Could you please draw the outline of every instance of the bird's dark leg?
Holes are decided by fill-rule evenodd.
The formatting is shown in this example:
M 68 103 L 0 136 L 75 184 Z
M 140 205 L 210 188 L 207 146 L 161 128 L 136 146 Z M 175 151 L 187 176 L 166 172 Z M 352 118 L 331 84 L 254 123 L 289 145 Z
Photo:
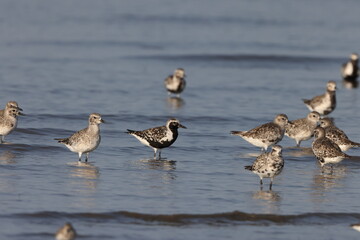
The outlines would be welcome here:
M 159 160 L 161 160 L 161 150 L 159 150 Z
M 86 157 L 85 162 L 88 162 L 89 154 L 90 153 L 86 153 Z
M 79 160 L 77 161 L 81 162 L 82 153 L 80 152 L 78 153 L 79 157 Z
M 270 192 L 272 189 L 273 178 L 271 178 L 269 188 Z

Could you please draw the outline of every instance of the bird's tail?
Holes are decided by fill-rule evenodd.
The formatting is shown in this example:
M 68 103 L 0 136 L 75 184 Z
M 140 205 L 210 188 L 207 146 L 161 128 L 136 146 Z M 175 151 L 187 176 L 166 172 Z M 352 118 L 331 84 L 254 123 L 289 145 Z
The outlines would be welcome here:
M 307 99 L 302 99 L 302 101 L 306 104 L 310 104 L 311 100 Z
M 253 167 L 251 166 L 245 166 L 244 168 L 247 170 L 252 171 L 253 169 Z
M 124 133 L 131 134 L 137 132 L 134 130 L 127 129 L 127 132 Z
M 355 142 L 351 141 L 350 141 L 352 146 L 356 147 L 360 147 L 360 143 Z
M 231 133 L 230 131 L 231 135 L 233 135 L 242 136 L 244 132 L 245 131 L 231 131 Z
M 68 144 L 69 143 L 69 139 L 67 138 L 57 138 L 53 139 L 58 141 L 58 143 Z

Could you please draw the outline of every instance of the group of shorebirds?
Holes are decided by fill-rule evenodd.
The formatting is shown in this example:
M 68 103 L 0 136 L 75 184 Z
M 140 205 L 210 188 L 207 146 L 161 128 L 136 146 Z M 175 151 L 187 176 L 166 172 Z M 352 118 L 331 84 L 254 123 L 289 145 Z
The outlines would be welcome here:
M 322 95 L 317 96 L 310 99 L 303 99 L 304 103 L 311 112 L 304 118 L 291 121 L 290 122 L 286 114 L 278 114 L 273 121 L 262 125 L 248 131 L 231 131 L 231 134 L 242 137 L 243 139 L 256 146 L 261 147 L 264 152 L 268 147 L 272 146 L 272 151 L 260 154 L 251 166 L 245 166 L 245 169 L 252 171 L 260 177 L 260 185 L 262 188 L 263 178 L 270 178 L 270 191 L 274 177 L 281 173 L 284 166 L 284 160 L 282 156 L 282 147 L 276 144 L 281 141 L 284 135 L 288 136 L 296 141 L 296 146 L 300 147 L 301 142 L 308 140 L 314 136 L 312 144 L 312 150 L 322 167 L 328 164 L 336 164 L 346 158 L 352 158 L 344 152 L 353 147 L 360 147 L 360 143 L 351 141 L 343 131 L 335 126 L 332 118 L 324 117 L 336 109 L 336 81 L 328 81 L 326 88 L 326 92 Z M 343 80 L 357 87 L 358 69 L 358 55 L 354 53 L 350 55 L 350 60 L 341 67 Z
M 308 140 L 314 136 L 314 140 L 312 144 L 312 150 L 322 166 L 328 164 L 337 163 L 350 156 L 343 152 L 352 147 L 360 146 L 360 144 L 349 140 L 345 133 L 335 126 L 331 118 L 324 117 L 332 112 L 336 106 L 336 81 L 329 81 L 326 87 L 326 91 L 323 95 L 317 96 L 311 99 L 303 99 L 304 103 L 311 112 L 304 118 L 291 121 L 290 122 L 286 114 L 278 114 L 273 121 L 262 125 L 248 131 L 231 131 L 231 134 L 239 136 L 250 143 L 256 146 L 261 147 L 264 152 L 257 158 L 252 166 L 246 166 L 245 168 L 259 175 L 261 186 L 263 178 L 271 178 L 270 187 L 271 190 L 273 178 L 281 172 L 284 165 L 284 161 L 282 157 L 282 147 L 276 144 L 281 141 L 284 135 L 288 136 L 296 141 L 296 145 L 300 147 L 301 142 Z M 58 142 L 63 144 L 73 152 L 78 153 L 79 161 L 81 161 L 82 155 L 86 154 L 85 162 L 88 161 L 89 153 L 97 148 L 100 143 L 101 138 L 99 125 L 104 122 L 100 114 L 96 113 L 92 113 L 89 117 L 87 127 L 75 133 L 67 138 L 55 138 Z M 143 144 L 154 149 L 154 158 L 156 159 L 158 151 L 161 160 L 161 149 L 171 146 L 176 140 L 178 136 L 178 128 L 187 128 L 174 118 L 170 118 L 165 125 L 140 131 L 136 131 L 128 129 L 127 133 L 135 137 Z M 5 110 L 0 110 L 0 143 L 5 143 L 4 138 L 16 128 L 18 115 L 23 115 L 22 110 L 15 101 L 11 101 L 6 104 Z M 185 75 L 184 69 L 179 68 L 175 70 L 174 74 L 167 77 L 164 82 L 165 87 L 169 94 L 175 94 L 179 96 L 186 86 Z M 351 54 L 349 61 L 342 66 L 342 75 L 345 81 L 357 81 L 358 73 L 358 54 Z M 270 152 L 266 152 L 269 146 L 273 148 Z
M 343 131 L 336 127 L 332 119 L 325 116 L 331 113 L 336 107 L 336 81 L 329 81 L 326 87 L 326 91 L 323 95 L 317 96 L 311 99 L 303 99 L 304 103 L 311 112 L 305 118 L 289 121 L 287 114 L 280 114 L 275 117 L 273 121 L 262 125 L 248 131 L 231 131 L 231 134 L 239 136 L 248 142 L 260 148 L 264 151 L 254 162 L 251 166 L 245 166 L 245 169 L 252 171 L 260 177 L 260 184 L 262 188 L 263 178 L 270 178 L 270 191 L 274 177 L 281 173 L 284 166 L 284 161 L 282 155 L 282 147 L 276 144 L 280 142 L 284 135 L 295 140 L 298 148 L 302 141 L 308 140 L 314 136 L 312 146 L 312 150 L 322 167 L 327 164 L 334 164 L 351 157 L 343 152 L 352 147 L 359 147 L 360 143 L 357 143 L 350 140 Z M 67 138 L 55 138 L 58 142 L 63 144 L 73 152 L 78 153 L 79 161 L 81 162 L 82 155 L 86 154 L 85 162 L 88 161 L 89 153 L 96 149 L 100 143 L 101 138 L 99 125 L 104 122 L 100 114 L 96 113 L 89 114 L 88 126 Z M 135 137 L 143 144 L 154 149 L 154 158 L 156 159 L 158 151 L 161 160 L 161 149 L 171 146 L 176 140 L 178 136 L 178 128 L 186 128 L 176 118 L 172 118 L 167 121 L 165 125 L 140 131 L 136 131 L 128 129 L 127 133 Z M 19 115 L 23 115 L 22 110 L 16 101 L 9 101 L 3 110 L 0 110 L 0 144 L 5 143 L 4 138 L 16 128 Z M 175 70 L 174 74 L 167 77 L 164 82 L 165 87 L 169 94 L 174 94 L 179 97 L 186 85 L 184 69 L 180 68 Z M 351 54 L 349 61 L 342 66 L 342 75 L 344 80 L 357 86 L 358 70 L 358 54 Z M 269 146 L 273 148 L 270 152 L 266 152 Z M 65 228 L 71 228 L 67 224 Z

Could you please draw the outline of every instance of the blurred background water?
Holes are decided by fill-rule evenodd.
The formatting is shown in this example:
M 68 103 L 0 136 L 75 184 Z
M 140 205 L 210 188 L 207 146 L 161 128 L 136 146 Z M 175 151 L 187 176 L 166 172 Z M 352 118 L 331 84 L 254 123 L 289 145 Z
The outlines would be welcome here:
M 340 67 L 350 53 L 358 51 L 359 2 L 354 0 L 340 1 L 264 1 L 236 0 L 214 1 L 114 0 L 96 1 L 0 0 L 0 104 L 4 107 L 7 101 L 16 100 L 27 115 L 19 119 L 18 130 L 5 138 L 13 144 L 0 146 L 0 239 L 51 239 L 55 231 L 66 221 L 72 222 L 82 239 L 239 239 L 262 239 L 269 236 L 279 239 L 298 239 L 304 237 L 323 239 L 358 239 L 358 235 L 348 225 L 360 221 L 359 202 L 360 161 L 344 161 L 331 172 L 322 172 L 309 148 L 312 141 L 303 142 L 304 149 L 292 148 L 296 142 L 285 137 L 280 144 L 284 147 L 285 169 L 274 181 L 273 191 L 267 191 L 268 181 L 260 192 L 258 177 L 242 168 L 253 163 L 260 150 L 237 137 L 229 135 L 230 130 L 247 130 L 272 120 L 277 113 L 285 113 L 292 119 L 305 117 L 308 111 L 301 99 L 323 94 L 327 80 L 336 80 L 339 86 L 337 109 L 330 115 L 352 140 L 360 141 L 358 89 L 344 89 L 341 84 Z M 66 137 L 87 125 L 88 114 L 98 111 L 108 123 L 101 126 L 102 141 L 98 149 L 90 154 L 90 164 L 77 165 L 77 155 L 52 139 L 58 137 Z M 169 117 L 177 117 L 189 129 L 180 129 L 179 137 L 173 146 L 162 152 L 167 161 L 151 161 L 152 151 L 124 132 L 127 128 L 140 130 L 164 124 Z M 184 68 L 187 75 L 187 86 L 181 99 L 168 98 L 162 81 L 178 67 Z M 359 155 L 358 150 L 353 148 L 348 154 Z

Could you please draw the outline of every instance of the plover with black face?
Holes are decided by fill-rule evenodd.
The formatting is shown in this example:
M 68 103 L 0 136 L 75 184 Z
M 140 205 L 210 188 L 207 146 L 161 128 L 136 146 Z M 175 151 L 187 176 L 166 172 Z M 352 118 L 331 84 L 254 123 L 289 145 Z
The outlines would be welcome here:
M 264 153 L 257 157 L 257 158 L 251 166 L 245 166 L 245 169 L 251 171 L 256 174 L 260 177 L 260 183 L 262 189 L 263 182 L 263 178 L 270 178 L 270 184 L 269 188 L 271 191 L 274 178 L 274 177 L 280 174 L 284 166 L 284 161 L 282 155 L 282 147 L 279 145 L 274 145 L 271 152 Z
M 167 121 L 165 126 L 156 127 L 148 129 L 141 131 L 136 131 L 128 129 L 127 133 L 133 136 L 138 139 L 141 143 L 154 149 L 154 158 L 156 159 L 157 150 L 159 152 L 159 159 L 161 159 L 161 149 L 171 146 L 176 140 L 178 136 L 178 128 L 187 128 L 181 124 L 180 124 L 179 120 L 175 119 L 176 118 L 172 118 Z
M 23 111 L 23 109 L 21 109 L 16 101 L 9 101 L 8 103 L 7 101 L 7 105 L 6 103 L 5 109 L 1 109 L 0 111 L 0 115 L 4 115 L 4 112 L 9 109 L 12 108 L 14 108 L 20 111 Z
M 3 115 L 0 115 L 0 136 L 1 136 L 0 140 L 0 144 L 5 142 L 4 140 L 6 136 L 12 132 L 17 127 L 17 123 L 18 119 L 16 118 L 20 115 L 24 115 L 16 108 L 6 108 L 4 111 Z
M 301 141 L 305 141 L 310 139 L 313 135 L 313 131 L 317 126 L 320 119 L 320 115 L 317 111 L 313 111 L 308 114 L 306 118 L 296 119 L 298 120 L 292 120 L 291 123 L 287 124 L 285 128 L 285 135 L 295 140 L 298 148 L 299 146 L 300 148 Z
M 352 157 L 342 152 L 339 146 L 325 136 L 325 130 L 321 127 L 319 126 L 315 128 L 314 133 L 314 140 L 312 144 L 312 149 L 314 154 L 319 161 L 322 167 L 326 164 L 333 164 L 341 162 L 341 161 L 346 158 L 350 158 Z
M 177 68 L 174 72 L 174 74 L 173 75 L 169 75 L 164 81 L 165 88 L 167 89 L 169 96 L 172 92 L 172 94 L 177 94 L 178 97 L 180 97 L 180 94 L 184 89 L 186 85 L 185 77 L 186 77 L 184 69 L 180 68 Z
M 262 125 L 248 131 L 231 131 L 232 136 L 233 135 L 239 136 L 248 142 L 256 146 L 261 148 L 266 151 L 268 147 L 276 144 L 281 141 L 284 135 L 285 127 L 288 123 L 288 119 L 287 115 L 283 114 L 278 114 L 273 121 Z
M 351 81 L 356 81 L 358 77 L 358 70 L 359 72 L 358 65 L 358 61 L 359 57 L 358 54 L 354 53 L 353 52 L 350 56 L 350 57 L 349 61 L 343 64 L 341 70 L 341 74 L 344 80 Z
M 65 146 L 73 152 L 78 153 L 79 161 L 81 161 L 82 154 L 86 152 L 86 157 L 85 162 L 88 162 L 89 153 L 96 149 L 99 145 L 101 140 L 100 131 L 100 126 L 99 128 L 100 123 L 105 123 L 100 114 L 96 113 L 93 113 L 89 115 L 88 123 L 88 127 L 77 132 L 67 138 L 57 138 L 54 140 L 58 140 L 59 143 L 65 144 Z
M 345 132 L 335 126 L 333 122 L 330 118 L 324 118 L 320 120 L 320 126 L 325 129 L 325 136 L 332 141 L 338 145 L 343 152 L 348 150 L 353 147 L 360 147 L 360 143 L 355 142 L 351 141 L 345 133 Z
M 76 231 L 72 225 L 70 224 L 72 223 L 67 223 L 57 231 L 55 235 L 55 239 L 58 240 L 73 240 L 75 239 L 77 235 Z
M 325 94 L 318 96 L 308 100 L 309 99 L 303 99 L 303 101 L 310 111 L 316 111 L 321 115 L 327 115 L 329 114 L 335 109 L 336 105 L 336 82 L 334 81 L 328 81 L 327 86 Z

